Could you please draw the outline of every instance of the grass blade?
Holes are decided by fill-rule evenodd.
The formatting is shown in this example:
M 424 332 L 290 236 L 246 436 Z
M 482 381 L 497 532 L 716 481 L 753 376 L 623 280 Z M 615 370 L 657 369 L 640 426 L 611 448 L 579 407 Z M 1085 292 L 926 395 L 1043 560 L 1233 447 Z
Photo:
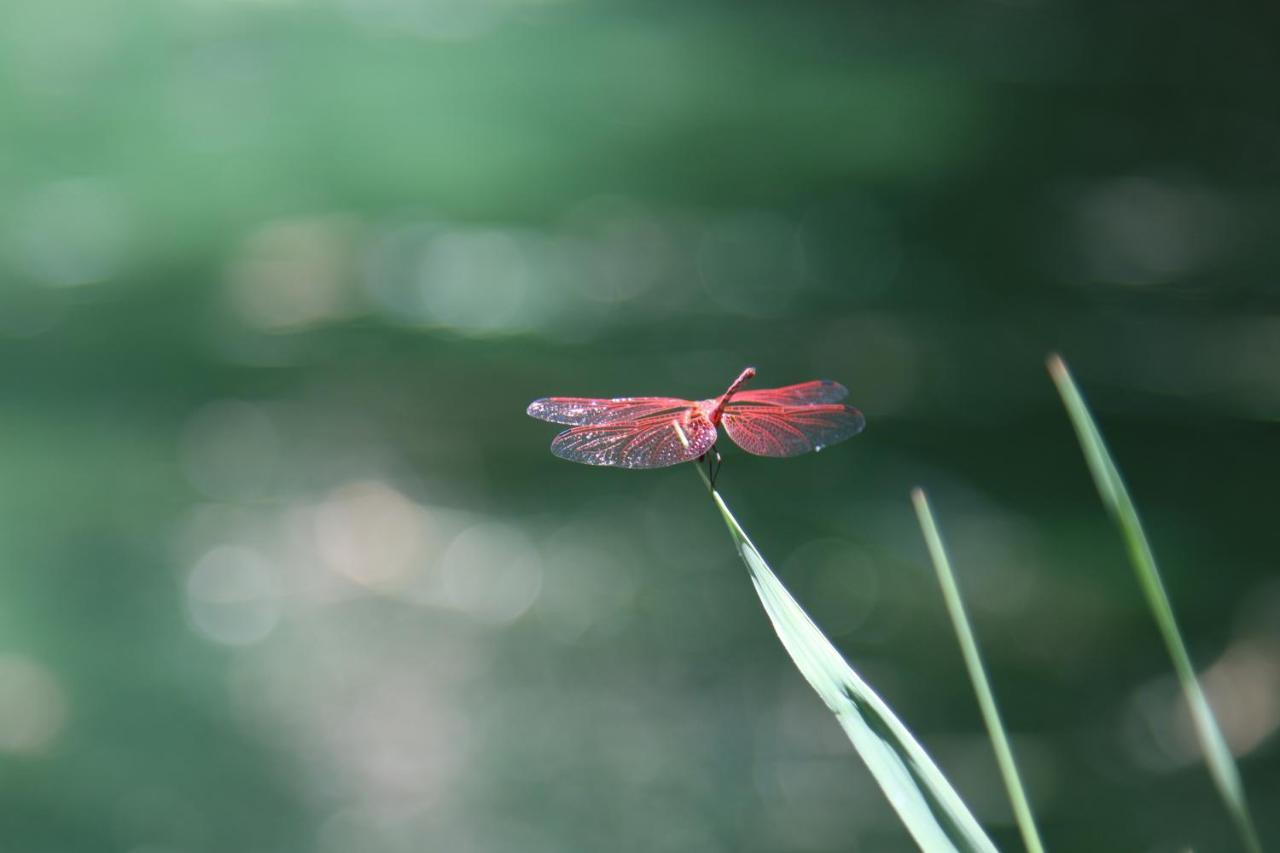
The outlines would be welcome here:
M 927 546 L 938 576 L 947 608 L 955 628 L 963 657 L 976 693 L 978 701 L 1026 848 L 1031 853 L 1043 853 L 1043 847 L 1031 811 L 979 652 L 975 637 L 967 617 L 948 557 L 924 492 L 920 488 L 912 491 L 912 499 Z
M 879 696 L 850 667 L 776 577 L 716 491 L 710 492 L 748 569 L 751 580 L 779 638 L 803 676 L 837 718 L 844 731 L 922 851 L 979 851 L 993 853 L 997 850 L 932 760 Z
M 1190 709 L 1192 719 L 1211 775 L 1237 828 L 1244 848 L 1252 853 L 1260 853 L 1261 845 L 1252 821 L 1239 772 L 1196 675 L 1180 633 L 1153 554 L 1130 496 L 1080 393 L 1062 359 L 1056 355 L 1050 355 L 1047 366 L 1072 422 L 1102 500 L 1122 533 L 1141 588 L 1158 626 Z

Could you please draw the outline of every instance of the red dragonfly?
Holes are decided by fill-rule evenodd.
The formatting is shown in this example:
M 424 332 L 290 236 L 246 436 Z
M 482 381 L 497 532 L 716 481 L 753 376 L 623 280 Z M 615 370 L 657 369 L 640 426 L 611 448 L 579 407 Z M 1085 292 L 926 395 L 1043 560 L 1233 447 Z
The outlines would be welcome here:
M 710 452 L 718 463 L 710 475 L 713 485 L 719 459 L 714 449 L 721 423 L 734 442 L 750 453 L 763 456 L 788 457 L 814 451 L 851 437 L 862 430 L 866 421 L 858 410 L 841 402 L 848 394 L 846 387 L 829 380 L 817 380 L 779 388 L 747 391 L 738 390 L 757 373 L 753 367 L 747 367 L 720 397 L 697 401 L 666 397 L 634 397 L 607 399 L 550 396 L 530 403 L 527 414 L 538 419 L 572 426 L 552 439 L 551 450 L 558 457 L 585 464 L 633 468 L 657 468 L 702 459 Z

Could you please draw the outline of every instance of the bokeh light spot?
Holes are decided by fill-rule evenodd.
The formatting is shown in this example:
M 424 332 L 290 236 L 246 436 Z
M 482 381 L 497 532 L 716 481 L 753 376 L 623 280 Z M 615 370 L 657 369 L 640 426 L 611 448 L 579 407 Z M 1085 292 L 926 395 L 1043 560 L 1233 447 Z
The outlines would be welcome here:
M 420 326 L 446 328 L 465 335 L 486 336 L 528 331 L 539 306 L 533 297 L 528 239 L 518 239 L 516 233 L 494 228 L 451 227 L 444 224 L 421 222 L 390 229 L 373 243 L 365 263 L 365 288 L 378 307 L 400 322 Z
M 262 226 L 247 239 L 231 266 L 228 279 L 229 294 L 234 308 L 250 324 L 269 331 L 285 331 L 303 328 L 340 317 L 350 310 L 350 287 L 353 267 L 352 224 L 339 217 L 272 222 Z
M 418 291 L 425 316 L 439 324 L 472 333 L 499 332 L 521 328 L 528 288 L 528 267 L 520 247 L 510 236 L 498 231 L 447 231 L 435 237 L 428 243 L 418 271 Z
M 32 659 L 22 656 L 9 654 L 0 656 L 0 751 L 18 754 L 34 754 L 44 751 L 52 744 L 65 725 L 69 708 L 64 691 L 58 679 L 46 668 Z
M 1084 193 L 1076 209 L 1076 228 L 1087 275 L 1109 283 L 1141 285 L 1158 284 L 1197 272 L 1209 265 L 1226 246 L 1235 225 L 1233 214 L 1221 198 L 1207 191 L 1140 176 L 1117 179 Z
M 543 580 L 542 561 L 533 543 L 520 530 L 497 522 L 487 522 L 472 527 L 460 534 L 450 545 L 442 558 L 445 593 L 450 604 L 484 622 L 503 623 L 513 621 L 532 605 L 538 596 Z
M 251 645 L 266 638 L 279 622 L 278 583 L 274 566 L 257 553 L 244 547 L 225 545 L 212 549 L 192 569 L 187 580 L 187 608 L 192 625 L 205 637 L 220 644 L 235 646 Z
M 315 532 L 317 548 L 323 560 L 335 572 L 359 584 L 379 588 L 396 585 L 408 575 L 416 561 L 422 558 L 426 544 L 426 512 L 418 505 L 388 485 L 374 480 L 350 484 L 335 491 L 315 512 Z

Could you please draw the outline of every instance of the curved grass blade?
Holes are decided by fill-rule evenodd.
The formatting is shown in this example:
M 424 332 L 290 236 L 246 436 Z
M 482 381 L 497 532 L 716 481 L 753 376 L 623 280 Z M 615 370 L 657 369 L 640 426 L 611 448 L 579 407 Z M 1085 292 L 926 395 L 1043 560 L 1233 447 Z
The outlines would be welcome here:
M 1176 623 L 1173 611 L 1153 554 L 1132 500 L 1079 391 L 1062 359 L 1055 354 L 1048 357 L 1047 366 L 1072 422 L 1101 498 L 1123 536 L 1140 585 L 1163 639 L 1190 709 L 1192 719 L 1211 775 L 1235 824 L 1244 848 L 1252 853 L 1260 853 L 1262 848 L 1249 811 L 1239 771 L 1198 680 Z
M 924 492 L 918 488 L 912 491 L 912 499 L 930 555 L 936 569 L 943 594 L 979 704 L 1025 845 L 1029 853 L 1043 853 L 1043 847 L 995 701 L 946 551 Z
M 833 713 L 921 850 L 995 853 L 995 847 L 936 765 L 885 703 L 846 662 L 779 581 L 716 491 L 710 493 L 721 513 L 773 627 L 800 672 Z

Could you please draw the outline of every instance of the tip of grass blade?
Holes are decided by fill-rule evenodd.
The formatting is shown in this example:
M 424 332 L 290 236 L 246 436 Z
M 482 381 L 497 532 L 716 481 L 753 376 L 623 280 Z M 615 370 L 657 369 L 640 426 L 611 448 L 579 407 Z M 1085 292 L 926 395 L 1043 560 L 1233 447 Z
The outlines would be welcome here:
M 1068 375 L 1068 371 L 1064 361 L 1058 353 L 1050 353 L 1046 359 L 1046 366 L 1048 371 L 1055 381 L 1060 381 Z

